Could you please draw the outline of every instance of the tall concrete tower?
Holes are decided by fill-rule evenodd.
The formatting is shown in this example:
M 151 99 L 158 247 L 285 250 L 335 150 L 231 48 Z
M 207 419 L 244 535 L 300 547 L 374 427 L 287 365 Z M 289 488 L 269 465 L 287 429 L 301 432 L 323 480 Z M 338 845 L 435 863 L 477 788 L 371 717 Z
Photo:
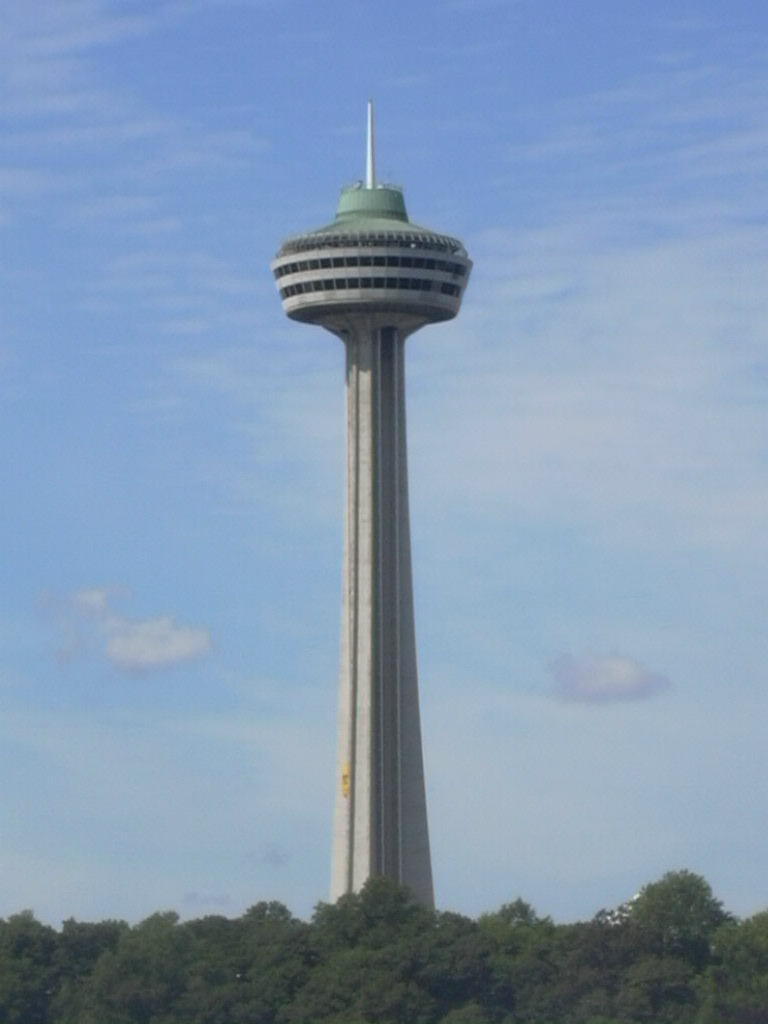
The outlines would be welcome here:
M 421 902 L 434 905 L 420 727 L 409 527 L 404 378 L 405 338 L 423 326 L 456 316 L 472 264 L 460 241 L 409 222 L 401 189 L 376 183 L 372 107 L 368 104 L 366 181 L 343 188 L 333 223 L 286 239 L 272 264 L 285 313 L 294 320 L 322 326 L 342 339 L 346 349 L 347 437 L 347 494 L 343 578 L 341 662 L 338 714 L 338 762 L 332 867 L 332 899 L 359 889 L 370 876 L 383 875 L 409 887 Z

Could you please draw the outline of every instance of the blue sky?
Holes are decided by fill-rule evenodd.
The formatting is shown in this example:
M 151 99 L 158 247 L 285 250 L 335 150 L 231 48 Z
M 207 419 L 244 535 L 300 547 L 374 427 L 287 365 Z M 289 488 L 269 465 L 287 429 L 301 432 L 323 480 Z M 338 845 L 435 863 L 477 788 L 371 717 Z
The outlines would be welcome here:
M 140 918 L 157 909 L 232 914 L 272 897 L 304 916 L 328 894 L 342 530 L 344 420 L 341 346 L 331 335 L 284 320 L 267 264 L 284 236 L 329 221 L 341 185 L 362 176 L 365 99 L 377 101 L 379 177 L 403 184 L 412 219 L 463 238 L 476 264 L 460 318 L 409 341 L 409 428 L 417 623 L 434 869 L 439 906 L 475 915 L 520 895 L 561 921 L 616 905 L 670 868 L 702 872 L 729 908 L 744 915 L 766 906 L 765 783 L 768 425 L 766 171 L 768 167 L 768 10 L 743 0 L 660 3 L 554 0 L 445 0 L 441 3 L 194 0 L 3 0 L 0 45 L 0 398 L 3 470 L 0 599 L 0 916 L 31 906 L 43 920 Z

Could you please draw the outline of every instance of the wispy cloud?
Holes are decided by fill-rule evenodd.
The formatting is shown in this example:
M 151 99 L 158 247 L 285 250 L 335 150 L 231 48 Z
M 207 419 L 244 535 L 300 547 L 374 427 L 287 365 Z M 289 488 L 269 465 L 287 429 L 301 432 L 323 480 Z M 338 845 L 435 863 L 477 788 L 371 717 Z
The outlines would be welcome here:
M 1 73 L 6 99 L 3 105 L 5 113 L 35 115 L 73 113 L 98 107 L 104 102 L 105 95 L 93 82 L 84 55 L 92 49 L 113 44 L 151 31 L 171 8 L 166 4 L 159 4 L 153 13 L 119 13 L 103 0 L 72 0 L 65 4 L 50 0 L 41 0 L 33 6 L 17 4 L 7 8 L 5 30 L 0 43 Z
M 224 128 L 219 121 L 201 125 L 204 114 L 190 122 L 178 110 L 146 104 L 138 88 L 118 87 L 106 81 L 94 52 L 167 29 L 213 2 L 159 2 L 150 9 L 144 4 L 126 5 L 119 10 L 107 0 L 71 0 L 64 4 L 43 0 L 31 7 L 15 4 L 0 36 L 0 113 L 6 117 L 5 137 L 6 167 L 0 166 L 0 191 L 11 195 L 18 207 L 22 200 L 55 191 L 66 200 L 55 211 L 55 220 L 64 212 L 66 225 L 92 222 L 100 203 L 113 221 L 122 220 L 127 229 L 166 232 L 171 220 L 149 206 L 173 202 L 161 187 L 189 170 L 232 171 L 254 163 L 269 144 L 247 128 Z M 59 172 L 36 170 L 41 158 L 50 164 L 76 168 Z M 77 163 L 85 148 L 95 155 L 87 172 Z M 100 172 L 111 156 L 117 158 L 117 171 L 103 176 Z M 143 210 L 144 190 L 161 190 Z
M 207 628 L 180 624 L 172 616 L 164 615 L 143 619 L 131 619 L 113 610 L 113 602 L 120 592 L 113 588 L 91 587 L 79 590 L 70 595 L 59 610 L 59 618 L 65 631 L 65 641 L 60 650 L 60 656 L 68 660 L 88 649 L 95 649 L 120 670 L 136 672 L 164 669 L 205 656 L 212 648 L 211 634 Z
M 522 129 L 519 140 L 510 149 L 509 157 L 519 174 L 526 174 L 526 163 L 544 167 L 548 175 L 553 157 L 572 172 L 570 189 L 558 188 L 552 197 L 570 202 L 595 196 L 632 199 L 644 214 L 646 203 L 665 213 L 666 203 L 660 200 L 666 193 L 687 207 L 697 194 L 691 186 L 722 193 L 736 206 L 757 208 L 755 192 L 734 191 L 734 182 L 763 172 L 766 165 L 766 131 L 763 114 L 768 91 L 764 50 L 757 46 L 752 54 L 740 53 L 739 63 L 750 71 L 736 75 L 727 62 L 702 63 L 694 52 L 679 52 L 676 62 L 654 67 L 608 90 L 568 98 L 546 109 L 542 131 L 541 111 Z
M 445 331 L 454 343 L 434 354 L 414 345 L 411 360 L 429 360 L 430 402 L 415 404 L 413 421 L 431 451 L 421 482 L 444 488 L 437 508 L 455 483 L 454 501 L 469 489 L 485 520 L 517 516 L 584 529 L 608 542 L 736 551 L 765 546 L 764 514 L 768 493 L 761 439 L 765 435 L 766 331 L 768 304 L 763 283 L 768 272 L 763 212 L 756 182 L 764 176 L 768 138 L 762 123 L 765 75 L 736 80 L 720 67 L 656 73 L 606 93 L 571 100 L 535 127 L 530 144 L 514 149 L 518 189 L 536 212 L 536 225 L 496 226 L 468 242 L 476 265 L 460 324 Z M 525 163 L 530 159 L 550 174 L 554 154 L 558 173 L 551 191 Z
M 31 905 L 43 919 L 57 922 L 73 914 L 93 920 L 108 914 L 136 919 L 161 906 L 175 905 L 192 915 L 218 907 L 237 914 L 259 897 L 283 899 L 307 914 L 325 886 L 325 864 L 290 854 L 305 847 L 306 835 L 322 835 L 331 801 L 332 755 L 330 706 L 318 698 L 315 687 L 288 694 L 271 681 L 252 679 L 242 689 L 243 704 L 209 715 L 193 703 L 176 713 L 154 716 L 126 707 L 111 712 L 88 710 L 56 714 L 6 707 L 0 727 L 6 757 L 24 766 L 26 786 L 7 786 L 1 800 L 4 823 L 3 862 L 11 910 Z M 105 607 L 100 588 L 89 588 L 79 601 L 95 613 Z M 52 845 L 40 839 L 44 827 L 55 827 L 58 841 Z M 209 828 L 200 836 L 200 807 L 205 807 Z M 35 792 L 34 810 L 22 811 L 31 791 Z M 296 716 L 296 705 L 309 710 L 305 717 Z M 264 706 L 264 689 L 276 700 Z
M 555 685 L 554 694 L 561 699 L 589 704 L 600 704 L 621 701 L 642 700 L 659 694 L 670 688 L 671 682 L 665 675 L 650 670 L 634 659 L 617 654 L 604 655 L 588 654 L 577 658 L 569 654 L 563 654 L 550 663 L 549 669 Z
M 65 186 L 67 182 L 66 176 L 50 171 L 43 171 L 23 166 L 6 166 L 0 168 L 0 194 L 5 199 L 12 200 L 21 197 L 35 196 L 58 190 Z
M 579 526 L 612 540 L 726 549 L 764 541 L 763 512 L 768 496 L 761 440 L 765 431 L 765 412 L 759 398 L 765 387 L 763 314 L 768 308 L 758 282 L 768 270 L 759 229 L 732 229 L 724 237 L 664 239 L 586 252 L 575 225 L 543 234 L 524 231 L 496 246 L 489 238 L 481 242 L 485 260 L 496 267 L 500 278 L 479 280 L 466 312 L 465 331 L 458 350 L 431 357 L 430 407 L 414 405 L 414 422 L 431 453 L 421 484 L 455 490 L 454 501 L 469 489 L 485 517 L 509 519 L 510 514 Z M 504 338 L 506 347 L 485 342 L 488 337 Z M 461 477 L 451 471 L 456 463 L 465 467 Z

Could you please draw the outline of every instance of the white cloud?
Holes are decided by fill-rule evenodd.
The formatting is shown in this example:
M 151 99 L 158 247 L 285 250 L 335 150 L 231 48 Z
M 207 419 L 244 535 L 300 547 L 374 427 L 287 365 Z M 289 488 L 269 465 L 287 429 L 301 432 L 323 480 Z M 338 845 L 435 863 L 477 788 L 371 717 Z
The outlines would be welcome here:
M 131 620 L 112 615 L 103 621 L 106 640 L 105 651 L 109 659 L 118 667 L 131 670 L 143 670 L 165 667 L 200 657 L 211 649 L 211 633 L 205 628 L 182 626 L 169 616 L 161 616 L 153 619 Z
M 564 700 L 586 703 L 603 703 L 644 699 L 665 691 L 671 686 L 670 680 L 664 675 L 650 670 L 634 659 L 616 654 L 606 655 L 589 654 L 578 658 L 564 653 L 548 666 L 555 683 L 555 694 Z
M 116 668 L 129 671 L 145 671 L 165 668 L 202 657 L 210 651 L 213 642 L 208 628 L 180 624 L 172 616 L 163 615 L 145 619 L 131 619 L 115 612 L 110 606 L 118 590 L 104 587 L 88 587 L 74 592 L 65 603 L 61 620 L 65 634 L 65 641 L 59 653 L 64 658 L 72 658 L 86 647 L 99 649 Z
M 96 614 L 101 614 L 107 612 L 109 600 L 110 592 L 107 588 L 84 588 L 74 593 L 71 598 L 73 606 L 78 610 L 85 613 Z

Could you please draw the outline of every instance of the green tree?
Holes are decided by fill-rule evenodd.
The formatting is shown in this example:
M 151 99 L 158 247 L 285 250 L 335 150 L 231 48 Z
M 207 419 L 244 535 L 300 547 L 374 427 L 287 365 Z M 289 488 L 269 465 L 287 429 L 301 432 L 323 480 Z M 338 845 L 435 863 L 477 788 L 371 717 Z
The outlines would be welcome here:
M 400 940 L 407 934 L 418 934 L 430 928 L 435 914 L 417 902 L 408 890 L 383 877 L 370 878 L 359 893 L 344 894 L 335 904 L 320 903 L 317 907 L 312 922 L 312 932 L 318 947 L 325 951 L 359 945 L 378 947 Z
M 493 1019 L 489 1016 L 488 1011 L 475 1002 L 469 1002 L 451 1011 L 441 1019 L 440 1024 L 493 1024 Z
M 395 1024 L 406 1021 L 410 1024 L 430 1024 L 437 1017 L 434 1003 L 413 978 L 408 958 L 394 945 L 373 949 L 360 945 L 345 949 L 336 949 L 333 954 L 315 967 L 308 980 L 291 1004 L 280 1015 L 279 1020 L 288 1024 Z
M 639 960 L 626 972 L 616 999 L 616 1011 L 619 1017 L 644 1024 L 687 1024 L 693 1020 L 697 1009 L 697 998 L 694 969 L 689 962 L 678 957 L 666 956 L 648 956 Z
M 710 959 L 712 938 L 719 927 L 731 918 L 713 894 L 710 886 L 702 877 L 687 870 L 666 873 L 659 881 L 646 885 L 629 905 L 628 919 L 639 931 L 637 941 L 651 954 L 681 956 L 698 969 L 705 967 Z
M 536 994 L 540 989 L 546 992 L 556 977 L 557 969 L 553 958 L 557 929 L 551 919 L 539 917 L 530 905 L 519 899 L 503 905 L 498 911 L 480 916 L 478 924 L 479 930 L 490 942 L 489 965 L 490 977 L 489 990 L 483 1002 L 496 1017 L 515 1019 L 522 1013 L 527 1013 L 531 1003 L 537 1002 Z
M 229 1024 L 237 1019 L 237 1009 L 241 1001 L 245 959 L 242 940 L 242 920 L 231 920 L 219 915 L 210 915 L 200 919 L 188 922 L 180 926 L 186 961 L 183 989 L 173 1001 L 174 1016 L 187 1024 Z
M 736 924 L 732 922 L 723 927 L 715 936 L 713 944 L 716 962 L 708 970 L 702 982 L 702 1010 L 697 1024 L 768 1024 L 768 910 Z
M 413 977 L 434 1002 L 440 1017 L 453 1010 L 471 1003 L 484 1007 L 490 1005 L 493 988 L 491 959 L 494 949 L 491 939 L 482 931 L 477 923 L 461 915 L 450 913 L 434 914 L 433 926 L 407 947 L 412 955 Z
M 78 1024 L 170 1024 L 174 1019 L 176 1006 L 186 987 L 191 947 L 190 936 L 178 925 L 178 915 L 173 912 L 155 914 L 122 934 L 114 951 L 108 951 L 99 958 L 84 990 Z
M 537 928 L 552 929 L 551 918 L 539 918 L 531 905 L 519 898 L 514 901 L 503 905 L 497 912 L 482 914 L 478 921 L 481 931 L 492 939 L 497 949 L 508 953 L 517 951 L 525 946 Z
M 325 1021 L 329 1024 L 354 1024 L 358 1022 L 432 1022 L 436 1012 L 434 1001 L 415 975 L 422 964 L 420 942 L 435 927 L 435 914 L 415 901 L 409 892 L 384 878 L 372 878 L 358 894 L 343 895 L 335 904 L 319 904 L 311 925 L 311 945 L 314 952 L 314 964 L 306 983 L 280 1016 L 280 1020 L 297 1024 Z
M 683 871 L 669 873 L 617 910 L 600 912 L 592 921 L 556 925 L 519 899 L 475 921 L 457 914 L 431 912 L 387 879 L 372 879 L 360 892 L 318 907 L 310 924 L 297 920 L 281 903 L 259 902 L 237 920 L 214 915 L 181 924 L 174 913 L 156 914 L 134 927 L 110 920 L 91 925 L 67 920 L 58 934 L 26 912 L 0 922 L 0 1024 L 768 1024 L 768 911 L 738 924 L 722 907 L 702 877 Z
M 125 922 L 108 920 L 98 923 L 82 923 L 69 918 L 63 924 L 59 935 L 55 957 L 59 986 L 51 1006 L 51 1021 L 55 1024 L 66 1024 L 77 1019 L 86 985 L 97 961 L 105 953 L 115 950 L 122 935 L 129 929 Z
M 55 960 L 58 940 L 55 930 L 38 922 L 31 911 L 27 910 L 0 921 L 0 1020 L 5 1024 L 47 1024 L 50 1003 L 58 985 L 58 973 Z

